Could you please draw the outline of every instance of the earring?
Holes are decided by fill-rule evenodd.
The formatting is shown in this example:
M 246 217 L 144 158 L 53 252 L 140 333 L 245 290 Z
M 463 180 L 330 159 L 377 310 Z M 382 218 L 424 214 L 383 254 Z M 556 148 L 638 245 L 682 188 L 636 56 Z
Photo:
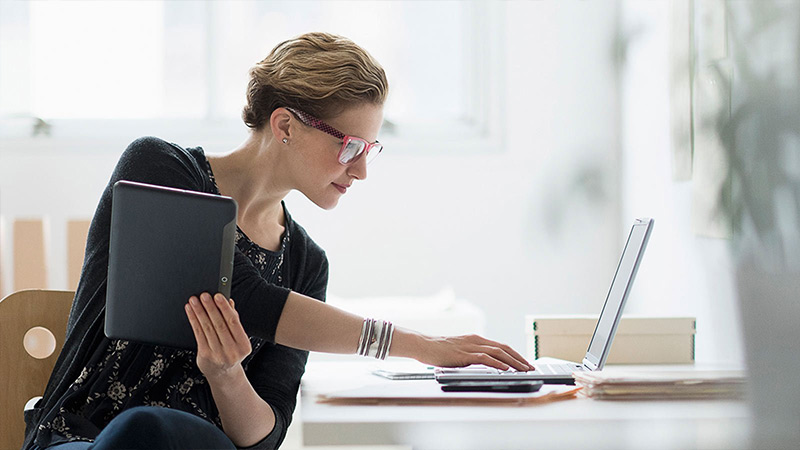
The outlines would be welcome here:
M 285 145 L 286 144 L 288 143 L 288 139 L 287 138 L 283 138 L 282 141 Z

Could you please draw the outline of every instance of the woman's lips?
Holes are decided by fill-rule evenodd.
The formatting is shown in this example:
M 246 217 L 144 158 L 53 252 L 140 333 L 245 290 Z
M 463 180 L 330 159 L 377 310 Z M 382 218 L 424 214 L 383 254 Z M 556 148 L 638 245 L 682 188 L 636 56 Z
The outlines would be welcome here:
M 335 183 L 332 183 L 336 188 L 338 190 L 343 194 L 345 194 L 347 190 L 347 186 L 343 186 Z

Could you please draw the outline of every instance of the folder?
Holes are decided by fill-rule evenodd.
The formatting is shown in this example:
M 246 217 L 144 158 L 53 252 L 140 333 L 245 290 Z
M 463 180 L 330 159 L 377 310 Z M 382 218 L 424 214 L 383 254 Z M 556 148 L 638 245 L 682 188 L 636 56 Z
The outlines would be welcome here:
M 495 393 L 473 392 L 443 392 L 439 384 L 432 380 L 416 380 L 399 383 L 371 385 L 319 395 L 316 400 L 320 403 L 339 405 L 401 405 L 418 406 L 429 405 L 452 406 L 526 406 L 576 398 L 576 393 L 581 389 L 574 386 L 544 385 L 539 392 L 529 393 Z

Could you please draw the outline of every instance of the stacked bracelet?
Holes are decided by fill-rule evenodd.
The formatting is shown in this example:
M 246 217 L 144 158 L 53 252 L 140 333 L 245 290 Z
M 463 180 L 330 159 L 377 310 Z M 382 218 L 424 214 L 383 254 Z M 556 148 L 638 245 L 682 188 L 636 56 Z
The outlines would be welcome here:
M 374 357 L 381 360 L 385 359 L 388 354 L 392 342 L 393 332 L 393 323 L 386 321 L 380 321 L 368 318 L 363 321 L 357 352 L 360 355 Z

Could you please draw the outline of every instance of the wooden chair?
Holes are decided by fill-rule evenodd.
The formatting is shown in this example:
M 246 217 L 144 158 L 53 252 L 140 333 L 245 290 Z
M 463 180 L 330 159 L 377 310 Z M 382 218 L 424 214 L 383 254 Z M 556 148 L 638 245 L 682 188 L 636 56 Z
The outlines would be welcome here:
M 41 396 L 63 345 L 69 312 L 75 293 L 71 291 L 38 290 L 32 289 L 15 292 L 0 300 L 0 406 L 0 448 L 5 449 L 21 448 L 23 440 L 25 426 L 23 416 L 23 411 L 27 402 L 34 397 Z

